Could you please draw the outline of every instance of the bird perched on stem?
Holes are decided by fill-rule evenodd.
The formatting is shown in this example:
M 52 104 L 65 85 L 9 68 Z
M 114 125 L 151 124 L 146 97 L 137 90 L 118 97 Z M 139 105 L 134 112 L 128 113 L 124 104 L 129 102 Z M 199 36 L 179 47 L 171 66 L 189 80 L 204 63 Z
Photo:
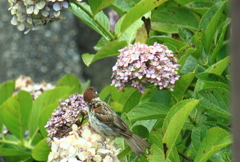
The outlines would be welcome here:
M 113 140 L 117 137 L 123 137 L 127 142 L 131 148 L 133 152 L 134 152 L 139 156 L 140 154 L 144 154 L 144 149 L 145 149 L 149 147 L 149 143 L 141 137 L 132 133 L 129 129 L 127 125 L 114 111 L 108 104 L 101 100 L 100 99 L 97 94 L 91 86 L 84 91 L 83 97 L 89 108 L 88 113 L 91 126 L 100 134 L 111 140 Z

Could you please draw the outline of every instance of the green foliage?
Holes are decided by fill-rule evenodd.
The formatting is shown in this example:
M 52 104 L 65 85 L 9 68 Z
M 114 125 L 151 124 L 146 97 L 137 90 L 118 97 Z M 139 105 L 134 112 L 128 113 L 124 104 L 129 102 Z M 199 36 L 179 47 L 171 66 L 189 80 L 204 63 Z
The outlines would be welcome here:
M 144 94 L 139 93 L 134 87 L 126 87 L 122 93 L 112 86 L 106 86 L 99 94 L 100 98 L 109 104 L 129 126 L 133 132 L 142 136 L 148 140 L 150 147 L 146 152 L 146 156 L 136 157 L 129 147 L 125 145 L 122 139 L 114 140 L 122 149 L 118 157 L 128 161 L 154 162 L 159 161 L 192 161 L 200 162 L 211 161 L 215 162 L 224 161 L 231 161 L 231 149 L 230 118 L 231 118 L 229 80 L 229 64 L 230 60 L 228 52 L 229 32 L 230 19 L 228 13 L 228 0 L 150 0 L 91 0 L 81 3 L 71 0 L 71 11 L 83 22 L 102 36 L 94 48 L 97 50 L 96 54 L 86 53 L 82 55 L 83 62 L 88 66 L 97 60 L 119 55 L 119 50 L 136 41 L 136 35 L 139 29 L 147 25 L 140 19 L 144 17 L 150 19 L 151 24 L 147 39 L 147 44 L 151 45 L 155 42 L 163 44 L 173 51 L 180 65 L 179 69 L 180 79 L 176 82 L 174 92 L 167 89 L 160 90 L 155 87 L 148 87 Z M 6 156 L 8 161 L 13 161 L 14 157 L 27 161 L 46 161 L 50 150 L 46 142 L 47 133 L 44 127 L 51 114 L 58 104 L 59 100 L 63 99 L 76 92 L 81 93 L 91 83 L 80 84 L 77 78 L 68 74 L 59 80 L 55 89 L 44 92 L 34 102 L 28 92 L 21 91 L 13 97 L 14 87 L 14 80 L 0 84 L 0 127 L 1 131 L 0 142 L 0 156 Z M 112 9 L 122 16 L 116 23 L 114 31 L 110 31 L 110 20 L 102 10 L 108 7 Z M 147 36 L 138 32 L 137 40 L 145 40 Z M 3 134 L 3 124 L 11 133 L 6 135 Z M 29 133 L 29 137 L 24 136 L 27 129 Z
M 44 127 L 50 117 L 52 112 L 57 108 L 59 100 L 66 98 L 70 95 L 81 90 L 81 85 L 78 79 L 74 76 L 67 74 L 58 81 L 57 87 L 52 90 L 44 91 L 34 102 L 29 92 L 23 91 L 19 91 L 17 95 L 12 95 L 14 88 L 14 81 L 6 82 L 0 85 L 0 94 L 5 94 L 2 95 L 4 99 L 2 104 L 0 106 L 0 124 L 5 126 L 11 134 L 4 134 L 2 125 L 1 127 L 0 140 L 0 156 L 6 156 L 7 161 L 16 161 L 16 159 L 26 161 L 31 161 L 35 160 L 40 161 L 47 161 L 47 159 L 50 149 L 45 138 L 47 134 Z M 27 130 L 27 136 L 25 135 Z

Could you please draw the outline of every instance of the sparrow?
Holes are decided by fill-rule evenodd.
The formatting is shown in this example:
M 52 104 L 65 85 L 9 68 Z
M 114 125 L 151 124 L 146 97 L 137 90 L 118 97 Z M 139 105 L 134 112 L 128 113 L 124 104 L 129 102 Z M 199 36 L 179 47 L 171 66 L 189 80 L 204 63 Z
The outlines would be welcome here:
M 144 153 L 144 149 L 148 148 L 149 147 L 149 143 L 141 137 L 137 135 L 132 133 L 129 129 L 127 125 L 114 111 L 110 106 L 99 98 L 97 93 L 91 86 L 84 91 L 83 96 L 84 100 L 88 106 L 88 113 L 90 124 L 98 133 L 105 137 L 111 139 L 109 140 L 114 140 L 115 138 L 120 137 L 124 138 L 131 148 L 133 152 L 139 156 Z

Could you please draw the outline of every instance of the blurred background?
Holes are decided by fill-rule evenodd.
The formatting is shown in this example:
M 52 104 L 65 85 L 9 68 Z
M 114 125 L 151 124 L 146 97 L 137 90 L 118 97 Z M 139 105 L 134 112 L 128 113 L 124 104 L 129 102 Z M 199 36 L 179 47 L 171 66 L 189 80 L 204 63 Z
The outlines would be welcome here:
M 111 79 L 112 67 L 115 63 L 116 59 L 115 57 L 107 58 L 106 59 L 97 61 L 88 67 L 82 62 L 81 55 L 84 53 L 89 53 L 94 54 L 97 52 L 92 48 L 96 44 L 100 37 L 97 33 L 83 23 L 68 10 L 65 15 L 65 19 L 48 24 L 42 29 L 35 31 L 31 31 L 27 34 L 18 30 L 16 26 L 13 26 L 10 22 L 12 18 L 10 11 L 8 11 L 9 5 L 8 0 L 4 1 L 0 1 L 0 75 L 0 83 L 10 80 L 16 79 L 21 75 L 30 76 L 35 83 L 43 82 L 43 80 L 54 84 L 63 76 L 67 73 L 72 74 L 79 78 L 83 82 L 90 80 L 92 85 L 98 90 L 100 90 L 105 86 L 111 83 Z

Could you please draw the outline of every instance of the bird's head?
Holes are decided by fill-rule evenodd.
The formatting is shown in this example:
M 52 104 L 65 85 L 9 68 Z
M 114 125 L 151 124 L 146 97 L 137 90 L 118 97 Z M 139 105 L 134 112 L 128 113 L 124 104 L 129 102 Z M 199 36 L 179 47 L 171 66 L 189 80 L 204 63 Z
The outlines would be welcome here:
M 90 103 L 91 103 L 95 100 L 100 100 L 97 93 L 94 89 L 93 87 L 90 87 L 86 89 L 83 94 L 83 98 L 85 102 L 89 104 Z

